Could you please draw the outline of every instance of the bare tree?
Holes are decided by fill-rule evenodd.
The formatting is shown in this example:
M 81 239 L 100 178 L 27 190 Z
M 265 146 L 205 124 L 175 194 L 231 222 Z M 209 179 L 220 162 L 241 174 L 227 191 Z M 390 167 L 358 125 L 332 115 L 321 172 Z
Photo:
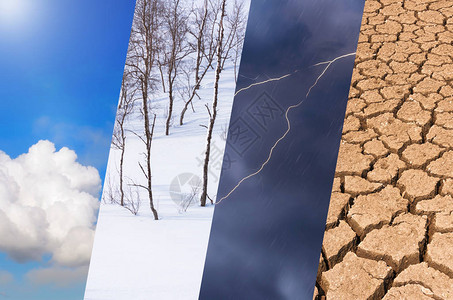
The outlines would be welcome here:
M 222 140 L 226 142 L 228 135 L 228 129 L 229 123 L 227 122 L 225 122 L 225 124 L 221 126 L 221 133 L 219 135 Z
M 235 81 L 237 81 L 239 61 L 241 56 L 245 34 L 247 22 L 247 12 L 245 8 L 244 1 L 239 0 L 235 0 L 233 4 L 233 10 L 230 16 L 228 16 L 228 24 L 227 29 L 230 33 L 231 37 L 229 38 L 228 47 L 232 53 L 231 54 L 231 59 L 233 63 L 234 73 L 235 77 Z M 227 52 L 227 57 L 229 54 Z
M 198 201 L 197 199 L 199 196 L 201 182 L 197 182 L 197 183 L 191 186 L 190 191 L 187 192 L 182 194 L 180 203 L 178 203 L 179 208 L 178 209 L 179 213 L 181 213 L 186 212 L 189 207 L 194 204 Z
M 157 56 L 160 45 L 160 41 L 158 33 L 161 26 L 158 16 L 162 13 L 162 5 L 160 0 L 138 0 L 136 6 L 134 17 L 126 66 L 131 70 L 131 74 L 135 80 L 139 96 L 142 103 L 140 111 L 144 121 L 144 138 L 140 135 L 136 134 L 143 142 L 146 148 L 144 155 L 146 162 L 146 166 L 143 166 L 139 161 L 139 165 L 147 181 L 146 185 L 135 185 L 143 188 L 147 191 L 151 210 L 155 219 L 158 220 L 158 214 L 154 205 L 152 189 L 151 148 L 154 130 L 156 115 L 151 119 L 152 110 L 150 97 L 152 93 L 156 88 L 156 83 L 158 80 L 154 78 Z
M 192 47 L 196 55 L 194 62 L 194 71 L 195 75 L 193 85 L 189 79 L 188 82 L 188 87 L 187 100 L 180 114 L 180 125 L 184 125 L 184 118 L 189 106 L 197 95 L 198 97 L 197 91 L 208 70 L 212 68 L 212 64 L 215 57 L 217 44 L 216 33 L 216 24 L 218 16 L 218 6 L 214 0 L 204 0 L 202 6 L 194 8 L 192 12 L 193 18 L 192 29 L 190 33 L 194 39 Z
M 194 17 L 192 24 L 193 29 L 189 32 L 194 38 L 195 42 L 192 46 L 196 53 L 195 66 L 194 70 L 195 72 L 195 83 L 199 83 L 203 76 L 204 69 L 209 69 L 212 65 L 215 54 L 216 45 L 215 32 L 215 26 L 218 16 L 217 6 L 215 0 L 204 0 L 202 6 L 193 8 L 192 13 Z M 206 61 L 205 67 L 202 68 L 203 61 Z M 199 85 L 194 86 L 198 89 Z
M 102 198 L 103 203 L 120 205 L 130 211 L 132 214 L 137 215 L 139 211 L 141 202 L 140 199 L 139 194 L 137 189 L 132 190 L 131 185 L 134 186 L 134 184 L 128 184 L 127 187 L 123 187 L 123 195 L 122 193 L 123 199 L 120 198 L 120 192 L 116 184 L 113 186 L 110 176 L 108 176 L 105 182 Z
M 167 114 L 165 134 L 169 135 L 170 126 L 173 114 L 173 109 L 175 98 L 175 92 L 178 75 L 181 73 L 181 65 L 184 59 L 190 52 L 190 48 L 187 42 L 188 26 L 188 16 L 186 10 L 181 4 L 181 0 L 165 0 L 164 10 L 162 15 L 164 30 L 162 31 L 165 36 L 162 38 L 163 44 L 159 53 L 159 60 L 158 60 L 162 83 L 164 88 L 168 93 L 168 98 L 169 102 Z
M 123 172 L 124 164 L 124 158 L 126 147 L 126 141 L 127 137 L 125 125 L 128 118 L 132 113 L 134 108 L 135 98 L 135 90 L 131 80 L 130 74 L 127 69 L 126 69 L 123 75 L 121 90 L 120 95 L 120 99 L 117 111 L 113 136 L 112 141 L 112 147 L 120 151 L 119 170 L 118 169 L 119 181 L 120 206 L 124 206 L 124 201 L 125 193 L 123 184 L 124 182 L 124 176 Z
M 217 44 L 217 62 L 215 74 L 214 91 L 214 95 L 211 110 L 207 104 L 206 106 L 209 116 L 209 124 L 207 134 L 207 140 L 206 147 L 204 164 L 203 169 L 203 180 L 202 191 L 200 200 L 201 206 L 205 206 L 208 196 L 207 192 L 208 178 L 208 171 L 210 154 L 211 146 L 212 134 L 217 114 L 217 109 L 219 89 L 219 84 L 221 71 L 222 71 L 225 58 L 224 39 L 225 38 L 224 33 L 225 30 L 224 21 L 226 13 L 226 0 L 222 0 L 220 4 L 220 15 L 218 27 Z
M 137 215 L 140 209 L 140 205 L 141 203 L 139 193 L 137 189 L 134 190 L 129 186 L 127 190 L 125 192 L 124 204 L 123 206 L 132 213 L 132 214 Z
M 208 0 L 204 0 L 202 7 L 195 7 L 192 12 L 195 16 L 194 23 L 195 30 L 191 31 L 191 33 L 195 38 L 196 42 L 194 46 L 193 46 L 196 50 L 196 54 L 197 54 L 195 62 L 196 62 L 195 67 L 195 82 L 199 82 L 199 70 L 202 62 L 204 49 L 205 45 L 204 40 L 206 33 L 206 28 L 208 27 L 209 11 L 208 4 L 209 4 Z
M 104 184 L 104 188 L 102 194 L 102 202 L 106 204 L 116 204 L 116 192 L 114 188 L 112 182 L 111 177 L 108 173 L 107 175 Z
M 231 13 L 225 16 L 225 27 L 227 34 L 225 37 L 223 55 L 222 64 L 221 66 L 223 70 L 226 60 L 233 59 L 235 76 L 236 78 L 238 60 L 242 51 L 243 42 L 245 35 L 245 28 L 246 24 L 247 16 L 245 12 L 244 1 L 240 0 L 234 0 L 232 9 Z

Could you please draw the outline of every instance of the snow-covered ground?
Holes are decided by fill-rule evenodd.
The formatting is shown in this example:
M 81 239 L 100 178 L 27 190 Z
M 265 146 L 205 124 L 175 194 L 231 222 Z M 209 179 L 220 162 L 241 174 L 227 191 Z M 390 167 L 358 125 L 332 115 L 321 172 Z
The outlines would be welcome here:
M 146 299 L 198 299 L 214 207 L 210 204 L 200 208 L 198 195 L 195 205 L 189 207 L 184 213 L 171 197 L 170 186 L 173 182 L 173 192 L 178 182 L 175 178 L 181 174 L 188 173 L 202 178 L 202 165 L 206 143 L 206 128 L 200 125 L 207 125 L 209 119 L 205 105 L 211 106 L 213 94 L 214 70 L 209 70 L 203 82 L 199 94 L 201 99 L 194 99 L 195 114 L 190 108 L 186 114 L 185 125 L 179 127 L 179 114 L 183 105 L 182 101 L 175 102 L 175 120 L 169 136 L 165 136 L 165 119 L 163 111 L 167 108 L 167 99 L 165 93 L 153 100 L 159 110 L 152 147 L 153 193 L 160 220 L 154 221 L 144 189 L 140 191 L 141 203 L 139 214 L 135 216 L 121 206 L 104 203 L 101 205 L 85 295 L 85 300 Z M 216 194 L 225 144 L 225 133 L 229 121 L 233 100 L 235 85 L 233 66 L 230 62 L 221 73 L 218 114 L 213 134 L 208 191 L 209 196 L 214 199 Z M 143 160 L 144 145 L 136 136 L 128 134 L 125 162 L 125 174 L 136 182 L 145 183 L 144 178 L 137 162 Z M 104 192 L 108 189 L 108 178 L 116 182 L 119 150 L 111 150 L 107 170 L 106 182 Z M 143 132 L 141 119 L 136 115 L 127 127 Z

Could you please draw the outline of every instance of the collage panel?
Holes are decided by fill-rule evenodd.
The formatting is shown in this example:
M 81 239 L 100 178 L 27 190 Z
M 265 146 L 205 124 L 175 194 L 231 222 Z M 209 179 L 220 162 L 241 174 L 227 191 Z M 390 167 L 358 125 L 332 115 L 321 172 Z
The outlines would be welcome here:
M 106 167 L 117 101 L 135 3 L 131 1 L 94 1 L 0 0 L 0 265 L 0 300 L 78 300 L 83 299 L 95 230 L 102 184 Z
M 86 290 L 85 299 L 197 299 L 199 292 L 223 156 L 248 16 L 250 0 L 137 0 L 109 159 Z
M 453 116 L 452 54 L 453 30 L 451 23 L 453 12 L 452 1 L 372 1 L 366 0 L 357 53 L 345 119 L 317 278 L 317 299 L 453 299 L 453 151 Z
M 312 299 L 333 179 L 362 16 L 364 1 L 314 1 L 252 1 L 225 153 L 223 170 L 221 176 L 199 299 Z

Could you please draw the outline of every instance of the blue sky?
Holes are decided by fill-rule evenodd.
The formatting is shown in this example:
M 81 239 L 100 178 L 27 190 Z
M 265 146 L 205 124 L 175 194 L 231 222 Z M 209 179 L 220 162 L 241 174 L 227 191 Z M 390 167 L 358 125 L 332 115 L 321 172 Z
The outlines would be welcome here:
M 131 0 L 80 0 L 76 1 L 38 0 L 16 0 L 23 3 L 24 14 L 18 13 L 15 19 L 4 22 L 0 21 L 0 110 L 2 114 L 0 121 L 0 149 L 13 156 L 26 152 L 29 146 L 40 139 L 47 138 L 54 140 L 58 146 L 69 146 L 78 152 L 83 162 L 93 164 L 100 168 L 105 167 L 105 157 L 107 152 L 105 147 L 96 149 L 99 154 L 89 155 L 85 152 L 93 149 L 85 142 L 86 136 L 77 137 L 76 134 L 91 133 L 91 142 L 99 142 L 99 134 L 110 135 L 117 102 L 135 1 Z M 16 2 L 12 0 L 0 0 L 8 2 Z M 60 126 L 60 130 L 54 127 Z
M 105 170 L 131 25 L 135 1 L 131 0 L 0 0 L 0 149 L 12 158 L 27 152 L 29 147 L 44 139 L 49 140 L 55 144 L 57 150 L 65 146 L 75 151 L 81 164 L 96 167 L 103 178 Z M 37 267 L 45 267 L 49 262 L 45 256 L 40 262 L 32 261 L 22 264 L 17 263 L 9 259 L 6 254 L 0 252 L 0 272 L 7 270 L 15 279 L 11 281 L 0 273 L 0 299 L 80 299 L 84 289 L 84 282 L 80 282 L 61 289 L 50 285 L 32 284 L 24 278 L 24 274 Z

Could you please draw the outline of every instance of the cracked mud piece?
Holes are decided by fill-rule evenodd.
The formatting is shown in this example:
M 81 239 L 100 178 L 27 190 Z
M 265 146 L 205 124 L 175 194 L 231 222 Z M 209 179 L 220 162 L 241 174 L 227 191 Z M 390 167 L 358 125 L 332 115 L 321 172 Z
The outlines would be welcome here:
M 384 282 L 391 273 L 391 268 L 382 261 L 376 261 L 358 257 L 353 252 L 349 252 L 345 257 L 342 262 L 338 264 L 332 269 L 323 273 L 321 280 L 321 287 L 325 290 L 327 299 L 375 299 L 384 295 Z
M 427 221 L 427 216 L 417 216 L 410 214 L 403 214 L 395 218 L 392 225 L 386 225 L 379 229 L 374 230 L 367 234 L 363 241 L 358 245 L 357 254 L 362 257 L 377 260 L 383 260 L 397 272 L 402 270 L 409 265 L 418 263 L 420 258 L 420 245 L 425 238 Z
M 417 282 L 422 285 L 426 288 L 432 291 L 432 292 L 437 299 L 453 299 L 453 280 L 447 275 L 428 266 L 429 265 L 425 262 L 418 264 L 410 266 L 404 270 L 395 278 L 393 283 L 393 287 L 398 287 Z

